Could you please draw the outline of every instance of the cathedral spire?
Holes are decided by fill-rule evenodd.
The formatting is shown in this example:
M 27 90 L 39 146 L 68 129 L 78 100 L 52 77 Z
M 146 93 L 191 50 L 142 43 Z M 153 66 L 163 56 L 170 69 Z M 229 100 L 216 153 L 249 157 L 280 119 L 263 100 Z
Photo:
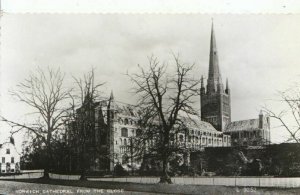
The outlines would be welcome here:
M 216 92 L 217 88 L 220 87 L 220 91 L 223 91 L 223 87 L 222 80 L 219 68 L 218 55 L 217 49 L 213 22 L 212 23 L 211 32 L 210 47 L 209 66 L 209 72 L 207 84 L 207 92 L 210 93 Z M 217 85 L 219 84 L 220 86 Z

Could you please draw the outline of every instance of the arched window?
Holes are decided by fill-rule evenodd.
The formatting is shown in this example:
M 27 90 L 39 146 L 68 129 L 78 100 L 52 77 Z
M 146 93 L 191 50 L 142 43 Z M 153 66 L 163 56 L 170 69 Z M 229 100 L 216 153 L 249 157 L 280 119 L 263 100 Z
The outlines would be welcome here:
M 179 137 L 179 141 L 182 142 L 183 142 L 183 135 L 180 135 Z
M 124 137 L 128 137 L 128 129 L 126 128 L 122 128 L 121 131 L 121 136 Z
M 142 135 L 142 130 L 141 129 L 137 129 L 136 131 L 136 135 L 137 137 Z
M 124 121 L 124 124 L 127 125 L 128 125 L 128 121 L 127 117 Z

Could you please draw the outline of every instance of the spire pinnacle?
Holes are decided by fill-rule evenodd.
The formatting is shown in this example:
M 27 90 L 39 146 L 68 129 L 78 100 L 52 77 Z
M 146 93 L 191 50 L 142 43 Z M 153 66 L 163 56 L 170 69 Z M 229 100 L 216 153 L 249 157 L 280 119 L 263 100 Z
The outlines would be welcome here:
M 202 74 L 201 79 L 201 88 L 204 88 L 204 79 Z
M 226 78 L 226 89 L 229 89 L 228 78 Z
M 113 90 L 111 90 L 110 98 L 108 99 L 113 100 L 114 100 Z

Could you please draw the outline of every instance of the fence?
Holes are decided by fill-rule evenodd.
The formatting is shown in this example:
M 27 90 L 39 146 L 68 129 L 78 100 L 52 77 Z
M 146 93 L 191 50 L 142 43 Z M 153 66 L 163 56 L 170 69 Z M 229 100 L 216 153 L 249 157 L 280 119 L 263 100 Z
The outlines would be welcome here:
M 171 181 L 175 184 L 184 185 L 210 185 L 233 186 L 241 186 L 264 187 L 272 187 L 289 188 L 293 188 L 300 187 L 300 177 L 288 177 L 284 178 L 268 177 L 173 177 Z M 159 177 L 121 177 L 99 178 L 93 178 L 91 177 L 87 179 L 90 181 L 101 181 L 124 182 L 135 183 L 150 184 L 154 184 L 159 182 Z M 41 170 L 29 170 L 27 171 L 22 171 L 20 175 L 9 175 L 5 176 L 5 175 L 0 176 L 0 179 L 34 179 L 38 178 L 43 177 L 45 171 Z M 49 173 L 49 177 L 52 179 L 67 180 L 79 180 L 81 175 L 65 175 L 59 174 Z
M 65 175 L 59 174 L 49 173 L 49 177 L 52 179 L 67 180 L 78 180 L 80 179 L 80 175 Z
M 25 171 L 21 171 L 21 174 L 9 175 L 2 175 L 1 174 L 0 179 L 34 179 L 43 177 L 44 173 L 44 170 L 27 170 Z
M 285 178 L 263 177 L 175 177 L 171 179 L 174 184 L 187 185 L 210 185 L 233 186 L 241 186 L 264 187 L 272 187 L 289 188 L 293 188 L 300 187 L 300 177 L 290 178 Z M 138 183 L 153 184 L 159 182 L 159 178 L 155 177 L 124 177 L 122 178 L 88 178 L 88 180 L 93 181 L 104 181 L 123 182 Z

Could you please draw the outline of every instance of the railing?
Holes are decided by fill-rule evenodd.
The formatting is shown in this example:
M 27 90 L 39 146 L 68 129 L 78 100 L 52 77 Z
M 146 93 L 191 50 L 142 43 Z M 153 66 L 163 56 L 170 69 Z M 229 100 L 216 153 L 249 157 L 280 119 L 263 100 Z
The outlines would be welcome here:
M 80 179 L 80 175 L 67 175 L 59 174 L 49 173 L 49 177 L 52 179 L 65 180 L 78 180 Z
M 21 174 L 5 175 L 6 174 L 0 175 L 0 179 L 33 179 L 40 178 L 44 176 L 44 170 L 23 170 L 19 173 Z
M 185 185 L 209 185 L 232 186 L 240 186 L 263 187 L 270 187 L 291 188 L 295 188 L 300 187 L 300 177 L 290 178 L 285 178 L 263 177 L 173 177 L 171 179 L 174 184 Z M 88 178 L 88 180 L 93 181 L 103 181 L 122 182 L 139 183 L 152 184 L 160 182 L 158 177 L 119 177 L 117 178 Z
M 172 177 L 171 179 L 174 184 L 185 185 L 208 185 L 231 186 L 266 187 L 293 188 L 297 188 L 300 187 L 300 177 L 247 177 L 222 177 L 218 176 L 212 177 L 206 177 L 200 176 L 198 177 Z M 133 183 L 154 184 L 159 182 L 159 177 L 88 177 L 87 179 L 90 181 L 125 182 Z M 43 177 L 45 171 L 41 170 L 30 170 L 28 171 L 22 171 L 22 174 L 18 175 L 0 176 L 0 179 L 34 179 L 38 178 Z M 79 180 L 81 175 L 68 175 L 49 173 L 50 179 L 69 180 Z

